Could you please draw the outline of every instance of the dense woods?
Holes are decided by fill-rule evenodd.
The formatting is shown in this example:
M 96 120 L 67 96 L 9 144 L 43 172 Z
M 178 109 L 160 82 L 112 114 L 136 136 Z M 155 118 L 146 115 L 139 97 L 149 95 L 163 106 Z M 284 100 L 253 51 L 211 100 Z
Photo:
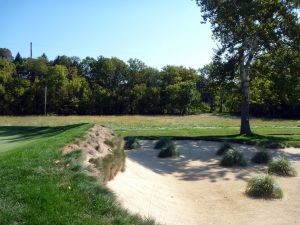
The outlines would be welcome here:
M 198 70 L 176 66 L 167 65 L 160 70 L 150 67 L 137 59 L 131 59 L 126 62 L 114 57 L 108 58 L 101 56 L 96 59 L 89 57 L 81 60 L 77 57 L 59 56 L 50 61 L 45 54 L 37 58 L 22 58 L 19 52 L 14 58 L 9 50 L 1 48 L 0 53 L 0 115 L 31 115 L 44 113 L 45 87 L 47 87 L 47 113 L 67 115 L 72 114 L 173 114 L 179 115 L 206 112 L 219 112 L 240 113 L 241 92 L 240 81 L 236 78 L 235 61 L 229 61 L 225 63 L 215 60 L 210 64 Z M 251 88 L 250 110 L 251 114 L 256 116 L 295 117 L 300 115 L 300 53 L 289 49 L 277 49 L 273 52 L 264 54 L 257 58 L 251 66 L 252 79 L 250 84 Z

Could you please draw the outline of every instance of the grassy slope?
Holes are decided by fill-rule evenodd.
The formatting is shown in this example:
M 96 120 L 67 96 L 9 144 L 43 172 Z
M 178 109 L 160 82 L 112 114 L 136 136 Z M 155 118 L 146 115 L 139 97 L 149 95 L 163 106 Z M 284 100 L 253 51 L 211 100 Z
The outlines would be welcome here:
M 254 143 L 282 143 L 286 145 L 296 146 L 300 146 L 300 120 L 256 119 L 258 118 L 251 119 L 251 125 L 255 135 L 251 137 L 238 136 L 239 130 L 240 119 L 237 117 L 223 115 L 201 114 L 203 115 L 183 116 L 66 116 L 53 116 L 45 117 L 41 116 L 23 117 L 0 117 L 0 125 L 11 125 L 22 124 L 30 126 L 44 126 L 46 125 L 53 126 L 80 123 L 86 122 L 103 124 L 113 129 L 115 132 L 124 136 L 138 136 L 147 137 L 170 136 L 178 138 L 189 138 L 215 140 L 225 140 L 237 142 Z
M 67 143 L 77 138 L 82 137 L 83 133 L 91 126 L 87 124 L 56 127 L 51 128 L 13 127 L 5 127 L 0 128 L 1 139 L 0 142 L 0 147 L 3 151 L 0 154 L 0 182 L 0 224 L 108 224 L 152 224 L 151 222 L 144 221 L 137 217 L 130 215 L 118 206 L 113 195 L 107 189 L 102 187 L 92 178 L 87 177 L 84 173 L 65 169 L 65 164 L 61 161 L 55 164 L 54 160 L 61 160 L 61 155 L 59 149 Z

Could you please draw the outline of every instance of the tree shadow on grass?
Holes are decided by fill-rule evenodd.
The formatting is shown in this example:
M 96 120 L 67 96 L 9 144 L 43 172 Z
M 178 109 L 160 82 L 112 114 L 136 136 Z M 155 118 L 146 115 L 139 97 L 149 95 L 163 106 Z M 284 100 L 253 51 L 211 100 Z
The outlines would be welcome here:
M 128 156 L 130 159 L 155 172 L 162 175 L 169 175 L 171 174 L 181 180 L 188 181 L 203 180 L 207 180 L 211 182 L 217 182 L 223 180 L 246 180 L 254 174 L 264 173 L 266 169 L 266 165 L 259 165 L 251 163 L 251 159 L 258 149 L 254 146 L 241 145 L 237 144 L 233 144 L 233 147 L 242 153 L 248 162 L 248 167 L 237 167 L 227 168 L 219 166 L 219 162 L 222 157 L 216 155 L 216 152 L 221 145 L 220 143 L 205 141 L 176 141 L 176 145 L 182 156 L 176 159 L 172 158 L 162 159 L 157 157 L 159 150 L 153 150 L 154 141 L 148 140 L 143 140 L 140 148 L 132 151 L 128 151 Z M 278 150 L 270 150 L 270 153 L 274 156 L 284 155 L 285 156 L 292 160 L 300 160 L 300 152 L 293 153 L 285 152 Z
M 0 140 L 7 142 L 7 143 L 14 142 L 24 141 L 29 139 L 46 137 L 50 137 L 56 135 L 57 135 L 70 129 L 71 129 L 84 125 L 84 123 L 80 123 L 82 124 L 75 124 L 63 126 L 51 127 L 44 127 L 24 126 L 0 126 Z

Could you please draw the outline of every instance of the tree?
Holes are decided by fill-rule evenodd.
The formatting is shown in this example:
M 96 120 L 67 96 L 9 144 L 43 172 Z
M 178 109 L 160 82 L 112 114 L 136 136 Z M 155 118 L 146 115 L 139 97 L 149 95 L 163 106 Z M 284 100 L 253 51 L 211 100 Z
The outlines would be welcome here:
M 21 56 L 19 52 L 18 52 L 15 57 L 14 62 L 15 63 L 22 63 L 23 62 L 23 58 Z
M 221 46 L 217 53 L 220 58 L 226 60 L 234 58 L 238 61 L 242 92 L 241 115 L 241 121 L 240 134 L 251 134 L 249 119 L 249 107 L 250 89 L 249 87 L 250 75 L 249 71 L 251 64 L 255 58 L 263 53 L 282 45 L 288 46 L 290 48 L 299 48 L 300 28 L 296 12 L 294 10 L 296 6 L 293 2 L 286 0 L 251 0 L 247 1 L 231 0 L 226 1 L 208 0 L 196 0 L 197 5 L 200 7 L 204 22 L 210 21 L 214 38 L 219 42 Z
M 12 54 L 10 50 L 6 48 L 0 48 L 0 59 L 6 59 L 10 61 L 14 60 L 13 59 L 13 58 Z

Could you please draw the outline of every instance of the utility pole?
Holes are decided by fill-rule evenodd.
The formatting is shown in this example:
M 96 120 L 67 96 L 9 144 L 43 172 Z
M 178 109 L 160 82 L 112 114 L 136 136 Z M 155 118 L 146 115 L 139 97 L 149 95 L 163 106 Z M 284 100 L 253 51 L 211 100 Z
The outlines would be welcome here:
M 44 113 L 46 117 L 47 114 L 47 86 L 45 85 L 44 101 Z
M 30 58 L 32 58 L 32 42 L 30 42 Z

